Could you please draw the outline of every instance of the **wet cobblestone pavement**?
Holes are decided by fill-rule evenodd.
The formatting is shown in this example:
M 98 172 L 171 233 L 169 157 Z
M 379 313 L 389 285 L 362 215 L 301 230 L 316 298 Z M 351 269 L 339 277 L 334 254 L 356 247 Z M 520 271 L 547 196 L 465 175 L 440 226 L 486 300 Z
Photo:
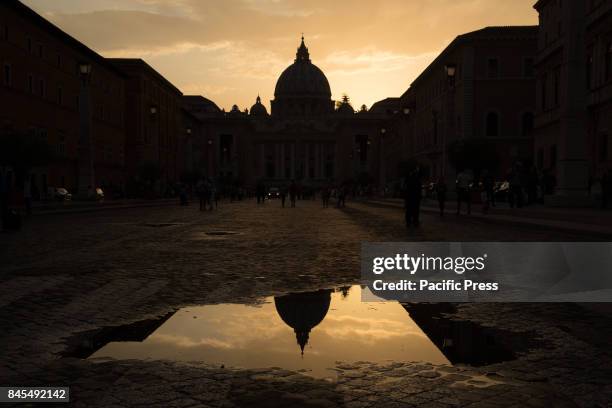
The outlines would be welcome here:
M 568 304 L 461 304 L 445 318 L 513 332 L 533 331 L 539 344 L 511 361 L 476 367 L 425 364 L 421 362 L 380 364 L 364 362 L 337 362 L 338 381 L 317 380 L 305 375 L 276 368 L 251 370 L 184 362 L 137 360 L 86 360 L 63 356 L 71 338 L 83 332 L 158 318 L 184 306 L 221 303 L 255 303 L 262 297 L 358 283 L 360 243 L 364 241 L 454 240 L 556 240 L 561 241 L 590 240 L 585 236 L 519 227 L 497 226 L 452 216 L 443 221 L 426 214 L 421 231 L 405 232 L 400 211 L 365 203 L 349 203 L 347 209 L 321 209 L 318 202 L 299 202 L 297 209 L 280 209 L 277 202 L 258 207 L 253 202 L 223 203 L 217 212 L 199 213 L 195 206 L 116 210 L 91 214 L 35 216 L 19 234 L 0 234 L 0 383 L 14 386 L 70 385 L 72 406 L 83 407 L 348 407 L 574 407 L 612 407 L 612 357 L 608 346 L 612 333 L 611 318 Z

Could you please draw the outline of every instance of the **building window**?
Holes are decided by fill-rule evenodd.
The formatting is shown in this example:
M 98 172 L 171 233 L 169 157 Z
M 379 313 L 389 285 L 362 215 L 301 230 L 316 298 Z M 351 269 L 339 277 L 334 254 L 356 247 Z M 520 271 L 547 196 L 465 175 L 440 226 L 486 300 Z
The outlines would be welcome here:
M 58 68 L 61 67 L 61 56 L 58 52 L 56 62 Z
M 64 156 L 65 154 L 65 136 L 62 134 L 60 134 L 59 138 L 58 149 L 57 147 L 58 153 L 59 155 Z
M 526 137 L 530 136 L 534 127 L 534 117 L 533 113 L 529 112 L 527 112 L 522 115 L 522 121 L 521 126 L 522 132 L 522 136 Z
M 41 59 L 43 56 L 43 46 L 42 44 L 38 44 L 38 55 Z
M 495 137 L 499 136 L 499 115 L 495 112 L 490 112 L 487 114 L 486 121 L 486 136 L 489 137 Z
M 32 74 L 28 75 L 27 87 L 27 91 L 31 94 L 35 93 L 34 92 L 34 80 Z
M 605 79 L 609 81 L 612 77 L 612 41 L 609 41 L 606 46 L 605 61 Z
M 488 78 L 498 78 L 499 76 L 499 62 L 497 58 L 489 58 L 487 64 L 487 74 Z
M 63 103 L 63 90 L 61 86 L 58 86 L 57 93 L 57 101 L 58 105 L 62 105 Z
M 523 73 L 524 77 L 533 77 L 534 75 L 534 59 L 532 58 L 525 58 L 524 61 L 523 69 Z
M 560 72 L 558 68 L 555 72 L 554 77 L 554 101 L 555 107 L 561 106 L 560 105 Z
M 12 68 L 10 64 L 5 64 L 4 67 L 4 85 L 7 86 L 7 87 L 12 85 Z
M 604 133 L 600 135 L 600 136 L 599 156 L 600 162 L 604 162 L 608 161 L 609 157 L 609 140 L 608 135 Z
M 537 154 L 537 160 L 536 158 L 537 164 L 536 162 L 537 166 L 538 169 L 542 169 L 544 165 L 544 153 L 543 149 L 538 149 Z
M 46 85 L 44 79 L 40 79 L 39 82 L 39 93 L 40 97 L 44 98 L 46 95 Z
M 546 111 L 547 107 L 547 83 L 548 79 L 546 74 L 545 73 L 542 77 L 541 82 L 541 109 L 542 111 Z
M 588 56 L 587 54 L 586 71 L 586 83 L 587 89 L 591 89 L 592 85 L 592 78 L 593 62 L 593 58 L 591 54 L 589 54 Z
M 8 41 L 9 39 L 9 29 L 8 25 L 5 25 L 4 28 L 4 40 Z
M 27 48 L 28 52 L 32 53 L 32 42 L 31 38 L 28 37 L 27 40 Z
M 551 168 L 555 168 L 557 163 L 557 147 L 556 145 L 552 145 L 550 148 L 550 166 Z

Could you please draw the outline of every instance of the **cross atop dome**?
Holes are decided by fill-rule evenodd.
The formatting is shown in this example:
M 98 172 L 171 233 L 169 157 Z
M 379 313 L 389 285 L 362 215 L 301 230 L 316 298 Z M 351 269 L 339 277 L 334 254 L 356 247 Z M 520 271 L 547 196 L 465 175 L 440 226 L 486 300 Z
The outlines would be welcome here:
M 308 49 L 305 45 L 303 33 L 302 34 L 301 39 L 301 43 L 297 51 L 296 58 L 296 62 L 302 61 L 305 62 L 310 62 L 309 53 Z

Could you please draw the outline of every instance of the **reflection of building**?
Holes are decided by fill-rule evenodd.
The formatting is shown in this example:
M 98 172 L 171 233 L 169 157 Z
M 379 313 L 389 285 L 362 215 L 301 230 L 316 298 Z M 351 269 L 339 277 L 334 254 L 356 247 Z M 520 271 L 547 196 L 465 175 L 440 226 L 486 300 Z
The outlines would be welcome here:
M 474 366 L 481 366 L 515 359 L 518 353 L 525 352 L 537 344 L 532 338 L 535 333 L 518 333 L 492 328 L 483 327 L 471 321 L 459 320 L 444 317 L 444 315 L 455 311 L 455 307 L 448 303 L 411 303 L 409 304 L 402 304 L 412 319 L 452 364 L 466 364 Z
M 236 181 L 251 187 L 260 179 L 270 184 L 287 183 L 294 178 L 304 185 L 318 186 L 330 181 L 341 182 L 350 180 L 376 183 L 378 179 L 379 159 L 379 132 L 383 122 L 375 115 L 365 112 L 355 113 L 347 98 L 334 109 L 330 86 L 323 72 L 311 62 L 309 52 L 302 40 L 293 63 L 279 77 L 275 90 L 275 98 L 271 102 L 270 115 L 258 97 L 249 111 L 242 111 L 235 105 L 229 113 L 208 109 L 206 115 L 198 115 L 198 104 L 191 103 L 196 97 L 185 98 L 185 108 L 201 119 L 209 155 L 208 159 L 212 167 L 208 174 Z
M 492 165 L 486 165 L 497 177 L 502 177 L 513 162 L 519 159 L 530 159 L 532 155 L 532 131 L 535 108 L 535 79 L 533 67 L 536 50 L 537 26 L 517 26 L 513 27 L 489 27 L 458 36 L 417 78 L 402 96 L 396 109 L 395 132 L 399 135 L 395 141 L 390 140 L 394 147 L 401 147 L 405 155 L 399 156 L 394 148 L 385 148 L 386 163 L 391 173 L 397 169 L 397 160 L 413 159 L 425 167 L 427 175 L 434 179 L 444 175 L 454 186 L 455 166 L 451 165 L 450 148 L 456 143 L 479 143 L 484 151 L 492 151 L 497 158 Z
M 54 161 L 47 166 L 33 170 L 32 189 L 44 195 L 49 187 L 66 187 L 75 193 L 78 185 L 79 155 L 79 140 L 81 136 L 81 109 L 85 101 L 89 109 L 88 122 L 91 139 L 95 181 L 99 186 L 119 186 L 124 183 L 125 143 L 123 104 L 125 95 L 123 74 L 101 56 L 70 36 L 18 1 L 0 1 L 0 67 L 2 74 L 0 81 L 0 130 L 32 133 L 48 143 L 57 156 Z M 91 72 L 85 77 L 80 70 L 81 66 L 91 66 Z M 88 101 L 82 100 L 83 89 L 86 85 Z
M 281 318 L 286 324 L 294 329 L 297 341 L 301 349 L 302 355 L 309 338 L 310 331 L 316 326 L 323 321 L 329 309 L 332 290 L 320 290 L 316 292 L 309 292 L 285 295 L 286 296 L 275 297 L 275 306 L 278 313 Z
M 88 358 L 109 343 L 114 342 L 142 342 L 146 339 L 165 323 L 176 312 L 170 312 L 164 316 L 154 319 L 145 320 L 123 326 L 111 327 L 107 327 L 89 332 L 78 334 L 68 341 L 67 349 L 64 355 L 69 357 L 82 358 Z
M 539 46 L 536 69 L 538 78 L 537 91 L 537 110 L 535 140 L 536 160 L 540 168 L 548 169 L 557 178 L 557 188 L 555 197 L 551 197 L 552 203 L 565 204 L 579 204 L 588 202 L 589 177 L 598 177 L 602 170 L 612 164 L 612 0 L 580 1 L 540 0 L 534 5 L 540 16 Z

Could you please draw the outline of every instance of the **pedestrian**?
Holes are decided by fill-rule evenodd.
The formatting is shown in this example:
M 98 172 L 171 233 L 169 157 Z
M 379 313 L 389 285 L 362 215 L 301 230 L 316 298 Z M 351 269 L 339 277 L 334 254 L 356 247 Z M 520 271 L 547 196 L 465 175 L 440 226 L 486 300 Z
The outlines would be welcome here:
M 521 170 L 519 162 L 513 168 L 508 178 L 509 180 L 509 203 L 511 208 L 522 208 L 523 204 L 523 187 Z
M 422 195 L 422 186 L 420 174 L 420 169 L 417 167 L 411 171 L 411 172 L 406 179 L 404 195 L 405 205 L 405 219 L 406 229 L 411 227 L 418 228 L 420 225 L 420 206 Z
M 210 211 L 217 208 L 218 206 L 218 196 L 216 188 L 214 181 L 211 178 L 209 181 L 209 193 Z
M 440 217 L 443 217 L 445 208 L 447 188 L 446 183 L 443 176 L 440 176 L 435 186 L 436 196 L 438 203 L 439 207 L 439 211 Z
M 297 186 L 294 180 L 292 180 L 292 181 L 289 188 L 289 193 L 291 205 L 291 208 L 295 208 L 296 206 L 296 200 L 298 191 Z
M 328 208 L 329 204 L 330 194 L 330 190 L 329 186 L 324 186 L 322 190 L 321 191 L 321 196 L 322 200 L 323 208 Z
M 456 183 L 457 201 L 457 215 L 459 215 L 461 211 L 461 203 L 465 202 L 467 206 L 467 214 L 470 215 L 471 213 L 471 193 L 470 189 L 472 182 L 472 178 L 470 173 L 464 170 L 457 175 Z
M 482 178 L 482 184 L 483 190 L 485 194 L 487 205 L 490 207 L 495 207 L 495 191 L 494 193 L 495 186 L 495 182 L 493 176 L 489 170 L 484 170 Z
M 286 186 L 283 185 L 280 189 L 280 196 L 282 208 L 285 208 L 286 197 L 287 195 L 287 190 Z
M 539 180 L 538 173 L 536 166 L 532 165 L 529 170 L 529 174 L 527 176 L 527 205 L 533 204 L 537 202 L 537 197 Z
M 24 183 L 23 195 L 26 213 L 27 216 L 31 215 L 32 211 L 32 187 L 31 189 L 32 183 L 31 177 L 30 175 L 26 175 Z
M 203 211 L 205 209 L 206 205 L 206 199 L 207 191 L 206 184 L 203 178 L 200 178 L 196 185 L 196 192 L 198 196 L 199 202 L 199 211 Z
M 344 208 L 346 205 L 346 201 L 347 189 L 346 185 L 342 185 L 338 188 L 337 207 L 338 208 Z

